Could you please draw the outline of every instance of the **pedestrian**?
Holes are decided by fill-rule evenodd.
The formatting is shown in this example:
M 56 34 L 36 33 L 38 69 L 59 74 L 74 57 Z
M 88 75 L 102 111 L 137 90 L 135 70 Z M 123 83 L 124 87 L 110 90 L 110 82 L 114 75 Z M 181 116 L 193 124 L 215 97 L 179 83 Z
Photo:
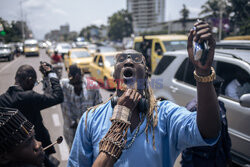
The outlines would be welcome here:
M 51 66 L 47 63 L 43 63 L 40 67 L 40 71 L 41 71 L 43 75 L 50 77 L 50 82 L 52 86 L 52 90 L 50 93 L 40 94 L 32 90 L 37 82 L 37 76 L 35 71 L 33 67 L 29 65 L 23 65 L 19 67 L 16 73 L 15 80 L 15 86 L 10 86 L 6 92 L 0 96 L 0 106 L 2 107 L 17 108 L 33 125 L 34 123 L 36 133 L 35 137 L 37 140 L 42 142 L 43 147 L 51 144 L 50 136 L 48 131 L 44 126 L 42 117 L 40 111 L 47 108 L 63 102 L 63 93 L 58 80 L 55 73 L 51 70 Z M 49 163 L 48 156 L 55 152 L 54 146 L 45 151 L 46 155 L 45 161 L 45 165 L 49 167 Z
M 5 108 L 0 107 L 0 132 L 1 136 L 0 141 L 0 166 L 3 167 L 42 167 L 44 159 L 44 152 L 42 148 L 41 142 L 37 141 L 34 137 L 35 133 L 34 129 L 34 125 L 25 118 L 19 111 L 15 109 Z
M 102 98 L 99 91 L 99 87 L 97 83 L 96 82 L 85 77 L 84 76 L 80 68 L 75 65 L 71 65 L 69 68 L 68 78 L 65 78 L 61 80 L 61 84 L 64 96 L 64 101 L 61 105 L 63 115 L 64 123 L 64 136 L 67 143 L 70 148 L 72 144 L 77 126 L 80 119 L 82 115 L 88 108 L 96 105 L 102 102 Z
M 226 115 L 226 109 L 223 102 L 219 100 L 220 113 L 221 127 L 221 133 L 220 137 L 218 141 L 215 145 L 210 147 L 208 146 L 193 147 L 185 149 L 182 153 L 182 158 L 181 163 L 182 167 L 201 167 L 199 166 L 206 167 L 223 167 L 230 166 L 231 164 L 231 156 L 230 152 L 231 148 L 231 141 L 230 137 L 228 133 L 228 125 Z M 221 87 L 224 81 L 221 77 L 217 76 L 213 83 L 218 98 L 218 95 L 219 97 L 221 91 Z M 191 112 L 196 112 L 197 108 L 197 99 L 195 98 L 189 102 L 186 107 Z
M 212 36 L 210 26 L 204 22 L 198 22 L 195 24 L 196 30 L 191 30 L 188 40 L 188 52 L 189 58 L 195 67 L 195 78 L 197 82 L 198 104 L 198 111 L 193 113 L 189 112 L 186 108 L 165 100 L 163 101 L 156 101 L 149 83 L 147 85 L 148 77 L 148 71 L 144 56 L 139 52 L 132 50 L 126 50 L 121 53 L 116 55 L 116 60 L 114 76 L 115 81 L 124 81 L 123 87 L 117 87 L 114 97 L 106 103 L 96 106 L 84 113 L 78 125 L 68 162 L 68 167 L 81 166 L 131 166 L 149 166 L 151 167 L 172 166 L 180 153 L 185 148 L 204 145 L 210 146 L 215 144 L 219 138 L 220 126 L 219 108 L 217 99 L 212 82 L 215 77 L 215 73 L 211 66 L 213 61 L 215 45 L 215 41 Z M 200 61 L 195 61 L 193 53 L 193 41 L 202 42 L 207 39 L 210 48 L 207 55 L 206 63 L 203 66 Z

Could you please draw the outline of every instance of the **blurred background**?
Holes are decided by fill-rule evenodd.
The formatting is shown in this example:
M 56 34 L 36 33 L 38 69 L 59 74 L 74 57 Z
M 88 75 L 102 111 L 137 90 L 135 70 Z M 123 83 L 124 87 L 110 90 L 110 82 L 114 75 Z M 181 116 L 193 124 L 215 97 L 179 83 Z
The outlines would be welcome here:
M 225 49 L 242 49 L 244 53 L 245 57 L 243 64 L 248 61 L 248 66 L 244 68 L 250 76 L 249 56 L 250 44 L 250 0 L 75 0 L 71 1 L 65 0 L 0 0 L 0 9 L 0 94 L 4 93 L 10 85 L 14 85 L 14 76 L 17 69 L 20 65 L 27 64 L 32 65 L 36 70 L 38 75 L 38 79 L 43 79 L 38 69 L 40 61 L 45 61 L 50 62 L 52 56 L 56 50 L 63 58 L 63 62 L 61 66 L 60 77 L 67 77 L 67 71 L 70 65 L 75 64 L 79 65 L 84 72 L 86 76 L 94 77 L 99 83 L 103 101 L 106 101 L 114 91 L 115 86 L 112 82 L 113 78 L 114 64 L 114 57 L 117 52 L 123 49 L 128 49 L 132 48 L 147 55 L 147 48 L 150 51 L 148 59 L 151 73 L 157 75 L 162 74 L 169 64 L 167 58 L 164 53 L 170 51 L 181 50 L 186 49 L 187 37 L 189 31 L 198 19 L 206 20 L 212 27 L 212 32 L 217 42 L 217 47 L 221 47 Z M 240 103 L 226 97 L 225 101 L 235 104 L 234 111 L 243 114 L 239 122 L 233 123 L 236 119 L 234 117 L 230 118 L 229 127 L 240 134 L 243 134 L 243 138 L 233 141 L 233 146 L 240 146 L 235 149 L 239 158 L 246 160 L 250 163 L 250 132 L 244 127 L 249 127 L 250 112 L 249 108 L 240 109 Z M 62 134 L 63 120 L 60 105 L 58 105 L 42 111 L 44 122 L 50 133 L 53 141 Z M 60 167 L 66 166 L 70 149 L 64 141 L 61 145 L 56 145 L 56 152 L 55 156 L 60 162 Z M 238 55 L 233 55 L 230 50 L 225 53 L 234 58 L 231 63 L 230 68 Z M 43 93 L 41 84 L 34 90 Z M 148 43 L 146 50 L 142 47 L 145 43 L 145 38 Z M 175 167 L 180 166 L 178 157 Z M 238 123 L 240 122 L 244 126 L 242 129 Z M 220 58 L 226 62 L 228 58 Z M 157 68 L 158 63 L 162 65 Z M 160 63 L 161 57 L 164 57 Z

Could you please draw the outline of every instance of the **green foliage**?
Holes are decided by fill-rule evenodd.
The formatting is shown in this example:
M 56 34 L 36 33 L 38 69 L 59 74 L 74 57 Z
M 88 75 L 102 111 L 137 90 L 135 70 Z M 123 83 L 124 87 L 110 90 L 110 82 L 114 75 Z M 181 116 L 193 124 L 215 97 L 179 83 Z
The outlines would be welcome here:
M 123 10 L 123 9 L 115 13 L 110 17 L 108 19 L 109 27 L 108 31 L 108 35 L 111 40 L 122 40 L 124 36 L 125 37 L 130 37 L 133 32 L 132 19 L 132 15 L 127 12 L 127 10 Z
M 230 12 L 232 15 L 230 19 L 232 24 L 233 24 L 235 28 L 237 27 L 241 30 L 237 33 L 240 35 L 249 35 L 250 30 L 250 5 L 249 0 L 228 0 L 230 4 L 231 2 L 230 8 Z
M 249 0 L 209 0 L 203 5 L 201 6 L 202 10 L 199 15 L 204 17 L 202 18 L 208 19 L 215 18 L 219 18 L 220 10 L 224 11 L 223 12 L 223 18 L 228 18 L 230 22 L 231 30 L 234 35 L 249 35 L 250 23 L 250 5 Z M 238 30 L 240 31 L 235 31 Z
M 23 23 L 21 21 L 12 21 L 10 25 L 6 20 L 5 20 L 0 17 L 0 22 L 3 26 L 4 30 L 6 34 L 3 36 L 1 38 L 2 41 L 7 43 L 12 42 L 18 42 L 22 41 L 22 24 L 23 24 L 24 28 L 24 32 L 25 32 L 29 33 L 30 31 L 27 26 L 26 23 Z
M 90 33 L 91 29 L 98 29 L 100 28 L 95 25 L 91 25 L 89 26 L 88 26 L 82 29 L 80 32 L 79 36 L 82 36 L 88 41 L 92 40 L 91 39 L 91 31 Z M 101 28 L 103 26 L 102 24 Z M 99 38 L 99 36 L 96 37 Z

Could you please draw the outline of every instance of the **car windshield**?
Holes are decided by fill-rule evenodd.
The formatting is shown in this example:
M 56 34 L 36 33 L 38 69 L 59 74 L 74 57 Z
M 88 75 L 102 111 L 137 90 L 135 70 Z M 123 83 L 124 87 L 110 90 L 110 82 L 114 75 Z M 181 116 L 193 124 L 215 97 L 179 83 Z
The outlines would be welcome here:
M 114 66 L 115 61 L 114 60 L 114 56 L 106 56 L 105 59 L 105 65 L 107 66 L 111 66 L 109 67 Z
M 187 48 L 187 41 L 185 40 L 177 40 L 173 41 L 163 41 L 164 44 L 167 52 L 168 51 L 182 50 Z
M 10 50 L 10 47 L 0 46 L 0 50 L 5 50 L 3 49 Z
M 75 51 L 70 53 L 72 54 L 70 55 L 72 59 L 73 58 L 78 58 L 91 57 L 91 55 L 86 51 Z
M 114 52 L 117 50 L 115 48 L 108 46 L 102 46 L 97 48 L 100 50 L 100 53 L 109 52 Z
M 25 47 L 37 47 L 37 44 L 25 44 Z
M 61 47 L 64 49 L 71 49 L 70 45 L 62 45 Z

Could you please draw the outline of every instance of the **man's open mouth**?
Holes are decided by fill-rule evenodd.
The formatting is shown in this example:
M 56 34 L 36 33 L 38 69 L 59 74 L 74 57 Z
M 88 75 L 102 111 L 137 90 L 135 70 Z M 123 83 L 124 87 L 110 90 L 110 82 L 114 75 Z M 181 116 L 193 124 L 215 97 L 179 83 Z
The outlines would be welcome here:
M 134 81 L 134 71 L 130 68 L 126 68 L 123 72 L 123 77 L 125 85 L 126 84 L 132 84 Z

